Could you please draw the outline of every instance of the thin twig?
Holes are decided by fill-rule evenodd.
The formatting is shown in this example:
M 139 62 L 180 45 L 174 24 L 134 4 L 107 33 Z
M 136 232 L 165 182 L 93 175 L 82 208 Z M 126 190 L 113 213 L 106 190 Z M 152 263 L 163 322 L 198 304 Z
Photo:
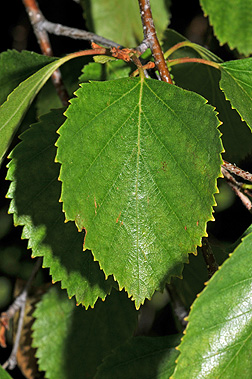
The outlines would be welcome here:
M 153 69 L 155 67 L 155 63 L 150 61 L 151 62 L 149 62 L 143 66 L 142 67 L 142 68 L 144 71 L 145 74 L 145 70 Z M 139 68 L 133 72 L 130 76 L 133 77 L 137 76 L 139 73 Z M 139 66 L 137 63 L 136 65 L 139 67 Z M 135 61 L 134 63 L 136 63 Z
M 149 42 L 148 41 L 144 39 L 140 44 L 140 45 L 136 47 L 136 49 L 139 53 L 141 55 L 150 47 L 149 44 Z
M 183 329 L 184 328 L 186 327 L 188 322 L 187 322 L 186 318 L 188 315 L 188 313 L 178 294 L 176 289 L 174 285 L 170 283 L 166 285 L 166 288 L 169 294 L 173 310 L 179 321 Z
M 207 266 L 209 280 L 211 278 L 214 273 L 218 270 L 218 265 L 216 261 L 215 257 L 212 250 L 207 238 L 203 236 L 202 241 L 202 250 L 203 256 Z
M 227 170 L 233 174 L 234 174 L 244 179 L 245 180 L 252 182 L 252 174 L 247 171 L 245 171 L 238 167 L 234 164 L 230 163 L 226 161 L 223 161 L 223 165 Z
M 25 312 L 26 303 L 27 297 L 27 291 L 23 291 L 25 292 L 22 292 L 22 303 L 20 307 L 20 313 L 18 323 L 17 331 L 14 345 L 13 346 L 11 353 L 8 359 L 2 366 L 5 369 L 13 370 L 16 367 L 17 363 L 17 353 L 22 330 L 23 323 Z
M 42 21 L 42 25 L 44 29 L 45 30 L 49 33 L 59 36 L 65 36 L 74 39 L 84 40 L 94 42 L 98 44 L 100 44 L 106 47 L 120 47 L 122 46 L 113 41 L 87 31 L 66 26 L 59 24 L 50 22 L 45 19 Z
M 53 56 L 53 52 L 51 46 L 47 32 L 42 26 L 45 20 L 43 15 L 38 6 L 36 0 L 22 0 L 27 12 L 35 34 L 41 50 L 43 54 L 49 56 Z M 62 81 L 61 74 L 58 68 L 51 76 L 53 84 L 61 101 L 63 106 L 67 106 L 68 104 L 69 96 L 65 87 Z
M 224 161 L 224 165 L 221 167 L 221 171 L 224 177 L 229 185 L 235 193 L 240 199 L 246 208 L 251 212 L 252 210 L 252 204 L 250 200 L 247 196 L 252 196 L 250 192 L 247 190 L 243 188 L 243 183 L 239 182 L 233 177 L 231 173 L 225 166 L 232 167 L 234 166 L 230 163 Z M 235 166 L 234 169 L 236 175 L 238 175 L 237 173 L 241 171 L 242 171 L 241 175 L 244 175 L 244 172 L 246 177 L 251 176 L 251 174 L 242 170 Z
M 24 288 L 20 294 L 15 300 L 11 306 L 9 307 L 7 311 L 1 314 L 0 323 L 2 324 L 1 339 L 2 347 L 5 347 L 6 345 L 3 333 L 8 327 L 9 322 L 20 309 L 20 314 L 19 318 L 17 331 L 14 345 L 9 358 L 2 366 L 5 369 L 9 368 L 11 370 L 15 368 L 17 362 L 16 357 L 17 352 L 21 335 L 23 322 L 25 313 L 25 308 L 29 290 L 34 279 L 40 267 L 42 262 L 42 258 L 38 258 L 33 268 L 31 275 L 28 280 Z
M 158 71 L 162 80 L 168 83 L 173 84 L 167 65 L 165 61 L 161 47 L 157 37 L 152 15 L 150 4 L 149 0 L 138 0 L 139 4 L 144 34 L 144 40 L 148 42 Z

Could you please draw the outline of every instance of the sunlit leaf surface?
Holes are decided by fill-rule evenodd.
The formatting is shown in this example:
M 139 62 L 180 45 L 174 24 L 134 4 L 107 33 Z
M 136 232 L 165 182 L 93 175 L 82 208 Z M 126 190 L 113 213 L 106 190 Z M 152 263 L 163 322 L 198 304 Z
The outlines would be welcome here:
M 138 306 L 157 289 L 161 289 L 166 281 L 173 275 L 180 274 L 188 253 L 193 252 L 201 242 L 201 237 L 206 234 L 206 223 L 212 216 L 213 195 L 216 191 L 216 180 L 219 175 L 221 161 L 220 154 L 222 148 L 217 127 L 219 122 L 213 109 L 201 96 L 183 90 L 175 86 L 154 80 L 131 78 L 106 82 L 82 84 L 66 113 L 67 120 L 59 131 L 61 136 L 57 144 L 58 148 L 57 159 L 62 165 L 60 177 L 63 183 L 62 195 L 63 205 L 67 220 L 74 220 L 80 231 L 85 227 L 86 233 L 84 248 L 90 248 L 106 275 L 113 274 L 121 287 L 125 287 Z
M 251 376 L 252 368 L 251 354 L 252 346 L 252 280 L 251 276 L 252 268 L 251 252 L 252 240 L 252 234 L 248 234 L 242 241 L 228 260 L 223 265 L 219 271 L 212 277 L 204 291 L 200 295 L 192 307 L 186 332 L 179 349 L 181 353 L 178 359 L 177 367 L 172 378 L 177 379 L 183 379 L 200 378 L 208 379 L 219 378 L 224 379 L 237 378 L 246 379 Z

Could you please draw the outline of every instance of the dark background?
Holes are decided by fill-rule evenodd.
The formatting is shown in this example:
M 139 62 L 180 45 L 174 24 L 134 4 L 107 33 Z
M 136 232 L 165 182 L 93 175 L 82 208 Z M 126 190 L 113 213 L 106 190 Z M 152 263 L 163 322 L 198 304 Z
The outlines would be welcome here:
M 27 241 L 21 240 L 21 227 L 13 228 L 12 223 L 12 216 L 7 215 L 9 201 L 5 197 L 9 184 L 5 179 L 7 158 L 0 171 L 0 305 L 1 311 L 5 310 L 11 301 L 14 285 L 17 277 L 24 279 L 28 278 L 33 265 L 30 258 L 30 252 L 27 248 Z M 184 1 L 180 0 L 173 0 L 171 10 L 172 17 L 170 27 L 194 42 L 210 46 L 211 50 L 225 61 L 234 58 L 234 53 L 225 46 L 221 48 L 213 35 L 212 30 L 202 12 L 197 0 Z M 8 49 L 29 50 L 41 53 L 35 38 L 25 10 L 21 0 L 6 1 L 0 13 L 0 26 L 1 30 L 0 51 L 2 52 Z M 251 223 L 251 215 L 241 203 L 239 199 L 234 199 L 232 206 L 220 212 L 215 213 L 215 223 L 209 223 L 210 233 L 215 237 L 231 243 L 236 241 Z M 82 29 L 86 29 L 80 5 L 72 0 L 40 0 L 39 4 L 44 16 L 50 21 Z M 63 37 L 50 36 L 53 51 L 55 56 L 59 56 L 86 48 L 90 45 L 83 41 L 78 41 Z M 251 157 L 249 157 L 240 164 L 243 169 L 252 171 Z M 2 364 L 10 353 L 10 347 L 0 350 L 0 360 Z M 40 273 L 40 279 L 50 281 L 47 269 Z M 22 377 L 18 369 L 10 373 L 15 378 Z M 160 320 L 159 329 L 165 327 Z M 165 322 L 167 326 L 167 316 Z M 10 346 L 11 341 L 8 340 Z

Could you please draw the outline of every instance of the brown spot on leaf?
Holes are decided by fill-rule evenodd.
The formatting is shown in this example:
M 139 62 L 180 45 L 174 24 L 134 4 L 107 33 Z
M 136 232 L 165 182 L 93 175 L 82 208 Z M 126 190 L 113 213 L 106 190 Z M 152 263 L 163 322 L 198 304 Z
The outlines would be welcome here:
M 94 199 L 95 211 L 95 215 L 97 215 L 97 210 L 96 212 L 97 206 L 96 199 L 94 195 Z
M 161 164 L 161 169 L 164 171 L 168 170 L 167 169 L 167 162 L 166 161 L 162 161 Z
M 119 220 L 121 215 L 121 212 L 120 212 L 116 220 L 116 222 L 117 224 Z

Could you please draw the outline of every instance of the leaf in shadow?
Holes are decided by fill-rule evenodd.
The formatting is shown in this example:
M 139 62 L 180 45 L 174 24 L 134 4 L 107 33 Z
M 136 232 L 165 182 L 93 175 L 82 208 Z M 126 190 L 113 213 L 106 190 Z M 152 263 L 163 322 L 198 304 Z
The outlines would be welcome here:
M 7 179 L 12 181 L 7 196 L 12 199 L 9 212 L 14 214 L 14 225 L 23 225 L 22 238 L 28 239 L 28 248 L 32 248 L 32 257 L 43 256 L 43 267 L 49 267 L 53 282 L 60 281 L 63 288 L 67 289 L 69 297 L 75 296 L 78 303 L 82 303 L 86 307 L 94 305 L 98 297 L 104 298 L 111 291 L 112 279 L 105 280 L 104 274 L 100 269 L 98 263 L 94 261 L 93 257 L 90 251 L 83 252 L 83 240 L 84 234 L 78 232 L 73 222 L 65 223 L 61 205 L 59 201 L 62 186 L 58 180 L 59 172 L 59 164 L 54 162 L 56 151 L 55 142 L 57 138 L 57 130 L 64 120 L 61 110 L 55 110 L 41 118 L 40 122 L 31 126 L 31 128 L 21 135 L 22 142 L 17 145 L 11 154 Z

